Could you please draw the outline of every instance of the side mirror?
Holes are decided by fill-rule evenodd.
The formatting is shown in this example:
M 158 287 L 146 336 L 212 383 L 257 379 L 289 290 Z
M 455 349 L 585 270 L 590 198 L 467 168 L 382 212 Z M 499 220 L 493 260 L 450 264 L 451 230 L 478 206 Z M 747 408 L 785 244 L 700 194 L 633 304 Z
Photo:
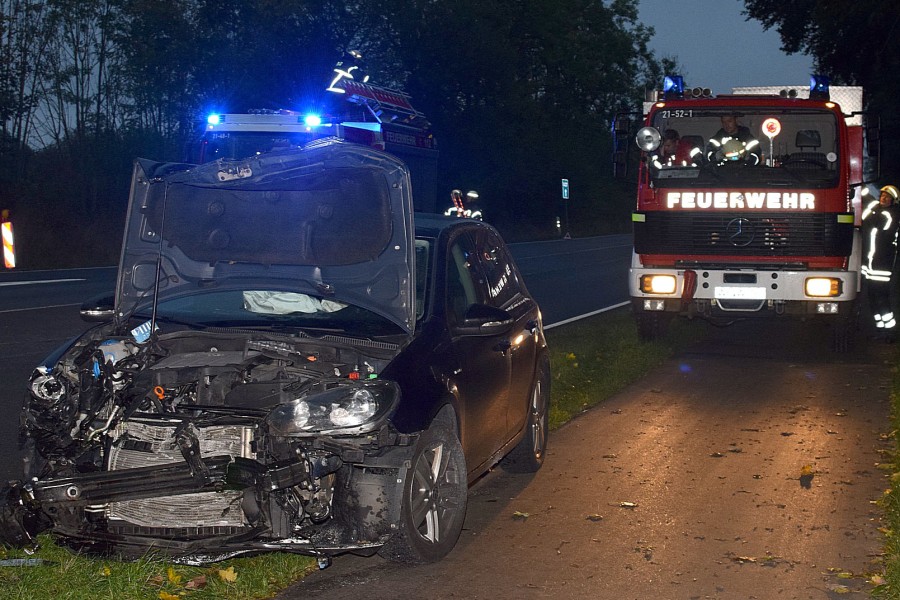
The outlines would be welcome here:
M 110 321 L 114 318 L 115 312 L 114 304 L 115 300 L 114 294 L 109 293 L 105 293 L 86 300 L 81 306 L 80 311 L 80 316 L 82 320 L 89 322 L 101 322 Z
M 507 311 L 483 304 L 475 304 L 470 306 L 466 313 L 464 323 L 464 327 L 470 330 L 477 329 L 477 335 L 495 335 L 501 333 L 512 325 L 513 321 L 511 316 Z

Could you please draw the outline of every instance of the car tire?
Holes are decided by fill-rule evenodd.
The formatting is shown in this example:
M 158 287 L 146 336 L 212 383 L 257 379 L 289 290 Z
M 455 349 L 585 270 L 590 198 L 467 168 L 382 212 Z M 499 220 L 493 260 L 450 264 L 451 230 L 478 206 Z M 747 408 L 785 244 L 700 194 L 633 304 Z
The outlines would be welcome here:
M 418 439 L 414 455 L 407 470 L 403 487 L 400 520 L 398 530 L 378 552 L 381 556 L 390 560 L 407 564 L 422 564 L 438 561 L 448 554 L 456 544 L 464 523 L 468 491 L 465 459 L 460 441 L 455 433 L 442 423 L 433 423 Z
M 548 441 L 549 421 L 550 373 L 549 365 L 545 361 L 537 372 L 530 396 L 529 410 L 526 422 L 526 429 L 524 437 L 502 462 L 503 469 L 513 473 L 534 473 L 540 469 L 544 461 Z

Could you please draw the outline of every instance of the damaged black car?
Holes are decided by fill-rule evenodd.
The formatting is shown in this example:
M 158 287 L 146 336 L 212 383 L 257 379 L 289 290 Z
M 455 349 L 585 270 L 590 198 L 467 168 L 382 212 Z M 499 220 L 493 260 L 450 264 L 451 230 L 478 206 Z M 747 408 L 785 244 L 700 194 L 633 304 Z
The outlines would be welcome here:
M 102 322 L 47 359 L 31 376 L 23 412 L 23 437 L 27 454 L 24 479 L 0 490 L 0 542 L 28 547 L 42 531 L 79 550 L 132 558 L 154 551 L 194 565 L 268 551 L 289 551 L 327 558 L 343 553 L 380 554 L 408 564 L 439 560 L 454 547 L 464 522 L 468 485 L 503 459 L 514 470 L 535 471 L 542 465 L 546 449 L 550 369 L 539 309 L 496 230 L 478 221 L 413 214 L 409 173 L 402 162 L 376 149 L 325 139 L 301 149 L 199 166 L 136 161 L 114 301 L 82 312 Z

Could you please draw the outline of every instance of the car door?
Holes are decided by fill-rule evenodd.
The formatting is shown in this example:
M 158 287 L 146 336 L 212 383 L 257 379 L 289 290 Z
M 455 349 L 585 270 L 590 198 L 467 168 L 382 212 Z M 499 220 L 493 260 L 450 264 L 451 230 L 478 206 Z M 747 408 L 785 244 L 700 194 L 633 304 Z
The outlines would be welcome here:
M 510 371 L 509 354 L 504 347 L 508 337 L 504 331 L 485 332 L 481 326 L 485 321 L 478 312 L 483 313 L 489 295 L 484 277 L 478 265 L 478 254 L 473 237 L 466 232 L 450 240 L 447 253 L 446 310 L 447 325 L 450 333 L 449 356 L 452 366 L 450 371 L 453 388 L 459 404 L 461 439 L 470 472 L 477 469 L 492 457 L 505 440 L 507 425 L 507 396 Z
M 507 347 L 510 375 L 507 403 L 507 436 L 511 437 L 521 429 L 525 422 L 529 406 L 530 395 L 534 378 L 538 341 L 535 330 L 538 325 L 538 306 L 528 294 L 517 268 L 505 244 L 496 232 L 483 227 L 476 233 L 476 245 L 479 251 L 479 263 L 488 288 L 487 304 L 499 310 L 505 311 L 513 322 L 503 342 Z

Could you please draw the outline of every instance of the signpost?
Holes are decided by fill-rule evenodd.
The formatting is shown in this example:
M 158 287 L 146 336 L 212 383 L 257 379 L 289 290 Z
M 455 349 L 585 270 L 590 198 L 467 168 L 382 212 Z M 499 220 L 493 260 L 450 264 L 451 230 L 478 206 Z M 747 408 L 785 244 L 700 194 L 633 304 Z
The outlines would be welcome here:
M 570 239 L 569 226 L 568 206 L 569 192 L 569 181 L 566 177 L 561 180 L 562 190 L 562 199 L 564 200 L 565 222 L 565 232 L 564 239 Z

